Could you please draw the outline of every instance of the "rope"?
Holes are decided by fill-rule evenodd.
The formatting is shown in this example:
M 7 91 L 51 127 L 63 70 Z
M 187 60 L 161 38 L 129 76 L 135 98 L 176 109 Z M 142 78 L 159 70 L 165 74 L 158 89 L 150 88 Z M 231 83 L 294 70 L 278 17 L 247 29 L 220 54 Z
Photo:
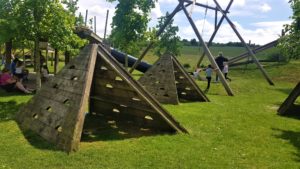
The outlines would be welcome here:
M 207 16 L 208 8 L 206 8 L 205 11 L 205 13 L 203 21 L 202 35 L 203 37 L 204 33 L 205 24 Z M 206 1 L 206 5 L 208 5 L 208 0 Z
M 191 9 L 189 13 L 190 18 L 192 14 L 193 13 L 196 2 L 196 0 L 193 0 L 193 5 L 192 3 Z

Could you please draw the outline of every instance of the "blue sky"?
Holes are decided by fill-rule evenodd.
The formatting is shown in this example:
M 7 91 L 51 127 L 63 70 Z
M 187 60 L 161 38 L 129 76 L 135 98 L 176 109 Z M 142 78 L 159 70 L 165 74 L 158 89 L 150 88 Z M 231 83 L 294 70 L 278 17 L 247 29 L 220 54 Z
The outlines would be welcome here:
M 254 43 L 259 44 L 264 44 L 276 39 L 277 39 L 281 32 L 282 26 L 283 25 L 291 22 L 289 18 L 292 14 L 288 0 L 235 0 L 228 16 L 234 23 L 238 30 L 246 41 L 250 40 Z M 103 36 L 106 11 L 110 10 L 109 24 L 113 20 L 111 19 L 115 11 L 115 4 L 108 3 L 104 0 L 80 0 L 79 3 L 80 11 L 84 14 L 86 9 L 89 9 L 89 17 L 97 16 L 97 33 L 101 36 Z M 204 18 L 205 9 L 200 7 L 194 6 L 194 8 L 190 7 L 188 8 L 198 28 L 205 40 L 208 40 L 214 30 L 214 11 L 208 11 L 206 19 L 205 21 Z M 163 16 L 167 11 L 170 12 L 177 6 L 179 0 L 158 0 L 156 7 L 151 13 L 151 21 L 148 27 L 154 27 L 157 23 L 157 18 Z M 194 33 L 183 12 L 179 12 L 174 19 L 174 24 L 179 26 L 179 34 L 182 38 L 189 39 L 196 38 Z M 239 41 L 225 20 L 216 37 L 214 42 L 220 42 Z M 215 6 L 213 0 L 196 0 L 198 3 L 207 4 L 211 6 Z M 220 5 L 225 9 L 230 0 L 219 0 Z M 203 28 L 203 23 L 204 25 L 204 31 Z

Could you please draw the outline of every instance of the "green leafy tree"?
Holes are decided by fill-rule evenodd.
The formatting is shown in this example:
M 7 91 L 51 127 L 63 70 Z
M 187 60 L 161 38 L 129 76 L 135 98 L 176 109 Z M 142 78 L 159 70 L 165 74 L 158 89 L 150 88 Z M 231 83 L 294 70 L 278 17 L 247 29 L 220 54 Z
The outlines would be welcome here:
M 293 22 L 289 25 L 285 25 L 285 29 L 286 35 L 282 37 L 280 42 L 279 46 L 284 55 L 290 59 L 299 59 L 300 57 L 300 0 L 290 0 L 291 6 L 293 10 L 293 16 L 291 17 L 293 20 Z
M 116 8 L 115 16 L 113 18 L 112 27 L 112 31 L 109 39 L 111 40 L 113 45 L 121 50 L 125 51 L 125 52 L 133 54 L 137 54 L 140 49 L 140 43 L 146 40 L 145 33 L 147 30 L 147 25 L 150 19 L 149 16 L 151 10 L 155 5 L 156 0 L 132 0 L 128 1 L 120 0 L 106 0 L 112 2 L 118 1 Z
M 182 47 L 180 42 L 180 38 L 177 34 L 179 30 L 178 26 L 173 26 L 173 23 L 174 19 L 172 19 L 169 24 L 159 38 L 157 45 L 155 49 L 155 53 L 159 56 L 163 55 L 165 52 L 169 52 L 175 55 L 176 56 L 180 55 L 180 48 Z M 158 30 L 164 24 L 167 18 L 168 17 L 161 17 L 160 19 L 159 17 L 159 22 L 157 26 L 156 27 Z M 166 16 L 170 15 L 168 14 L 170 13 L 166 13 Z
M 35 47 L 35 54 L 37 77 L 37 89 L 39 89 L 41 85 L 40 76 L 40 66 L 39 42 L 44 41 L 49 42 L 55 49 L 67 51 L 72 48 L 72 42 L 79 40 L 79 37 L 72 32 L 75 28 L 75 18 L 72 12 L 65 9 L 60 1 L 46 0 L 25 0 L 27 1 L 22 1 L 21 10 L 21 16 L 20 14 L 23 33 L 23 36 L 27 39 L 34 41 Z
M 8 68 L 11 62 L 11 57 L 13 45 L 13 40 L 14 40 L 18 37 L 19 19 L 19 9 L 20 1 L 18 0 L 0 0 L 0 43 L 5 43 L 6 64 Z
M 190 42 L 191 46 L 198 46 L 198 43 L 196 39 L 191 39 Z

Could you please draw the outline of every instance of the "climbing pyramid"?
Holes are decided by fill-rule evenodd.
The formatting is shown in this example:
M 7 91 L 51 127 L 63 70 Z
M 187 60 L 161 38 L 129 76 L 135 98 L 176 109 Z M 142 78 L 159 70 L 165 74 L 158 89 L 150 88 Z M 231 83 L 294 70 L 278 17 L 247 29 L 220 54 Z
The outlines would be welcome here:
M 300 114 L 300 105 L 296 105 L 294 104 L 299 96 L 300 96 L 300 81 L 295 88 L 293 90 L 288 97 L 280 107 L 278 110 L 278 113 L 281 115 L 285 115 L 295 113 Z
M 141 130 L 149 130 L 166 132 L 170 133 L 181 132 L 187 132 L 166 110 L 162 108 L 158 102 L 133 79 L 101 45 L 89 45 L 82 50 L 79 56 L 73 60 L 67 65 L 48 83 L 42 87 L 41 91 L 30 100 L 27 105 L 21 108 L 17 115 L 17 120 L 21 128 L 27 130 L 31 130 L 38 134 L 46 140 L 57 145 L 61 149 L 67 152 L 77 151 L 81 138 L 87 110 L 89 108 L 89 113 L 111 121 L 114 120 L 115 126 L 120 125 L 118 124 L 136 126 Z
M 142 84 L 144 88 L 152 94 L 156 99 L 162 103 L 169 104 L 178 104 L 179 100 L 184 101 L 196 101 L 205 102 L 210 100 L 206 96 L 201 90 L 195 82 L 180 64 L 177 59 L 170 54 L 164 54 L 138 81 Z

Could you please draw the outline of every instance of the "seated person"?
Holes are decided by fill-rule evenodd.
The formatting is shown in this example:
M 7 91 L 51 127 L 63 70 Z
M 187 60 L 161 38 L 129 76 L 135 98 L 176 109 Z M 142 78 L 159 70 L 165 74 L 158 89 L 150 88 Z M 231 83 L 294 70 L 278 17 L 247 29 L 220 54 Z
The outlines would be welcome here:
M 49 77 L 49 70 L 47 66 L 48 65 L 44 65 L 43 67 L 42 65 L 41 72 L 41 77 L 43 82 L 47 81 Z
M 16 68 L 17 64 L 19 61 L 18 57 L 17 59 L 16 57 L 10 65 L 10 69 L 9 67 L 11 73 L 14 75 L 15 73 Z
M 8 92 L 12 92 L 15 89 L 17 89 L 27 94 L 31 93 L 31 91 L 25 88 L 23 84 L 12 77 L 8 69 L 4 68 L 2 71 L 2 73 L 0 77 L 0 86 L 5 90 Z
M 22 82 L 24 80 L 28 80 L 28 72 L 29 74 L 28 70 L 25 70 L 24 65 L 22 61 L 18 61 L 16 66 L 14 75 Z

